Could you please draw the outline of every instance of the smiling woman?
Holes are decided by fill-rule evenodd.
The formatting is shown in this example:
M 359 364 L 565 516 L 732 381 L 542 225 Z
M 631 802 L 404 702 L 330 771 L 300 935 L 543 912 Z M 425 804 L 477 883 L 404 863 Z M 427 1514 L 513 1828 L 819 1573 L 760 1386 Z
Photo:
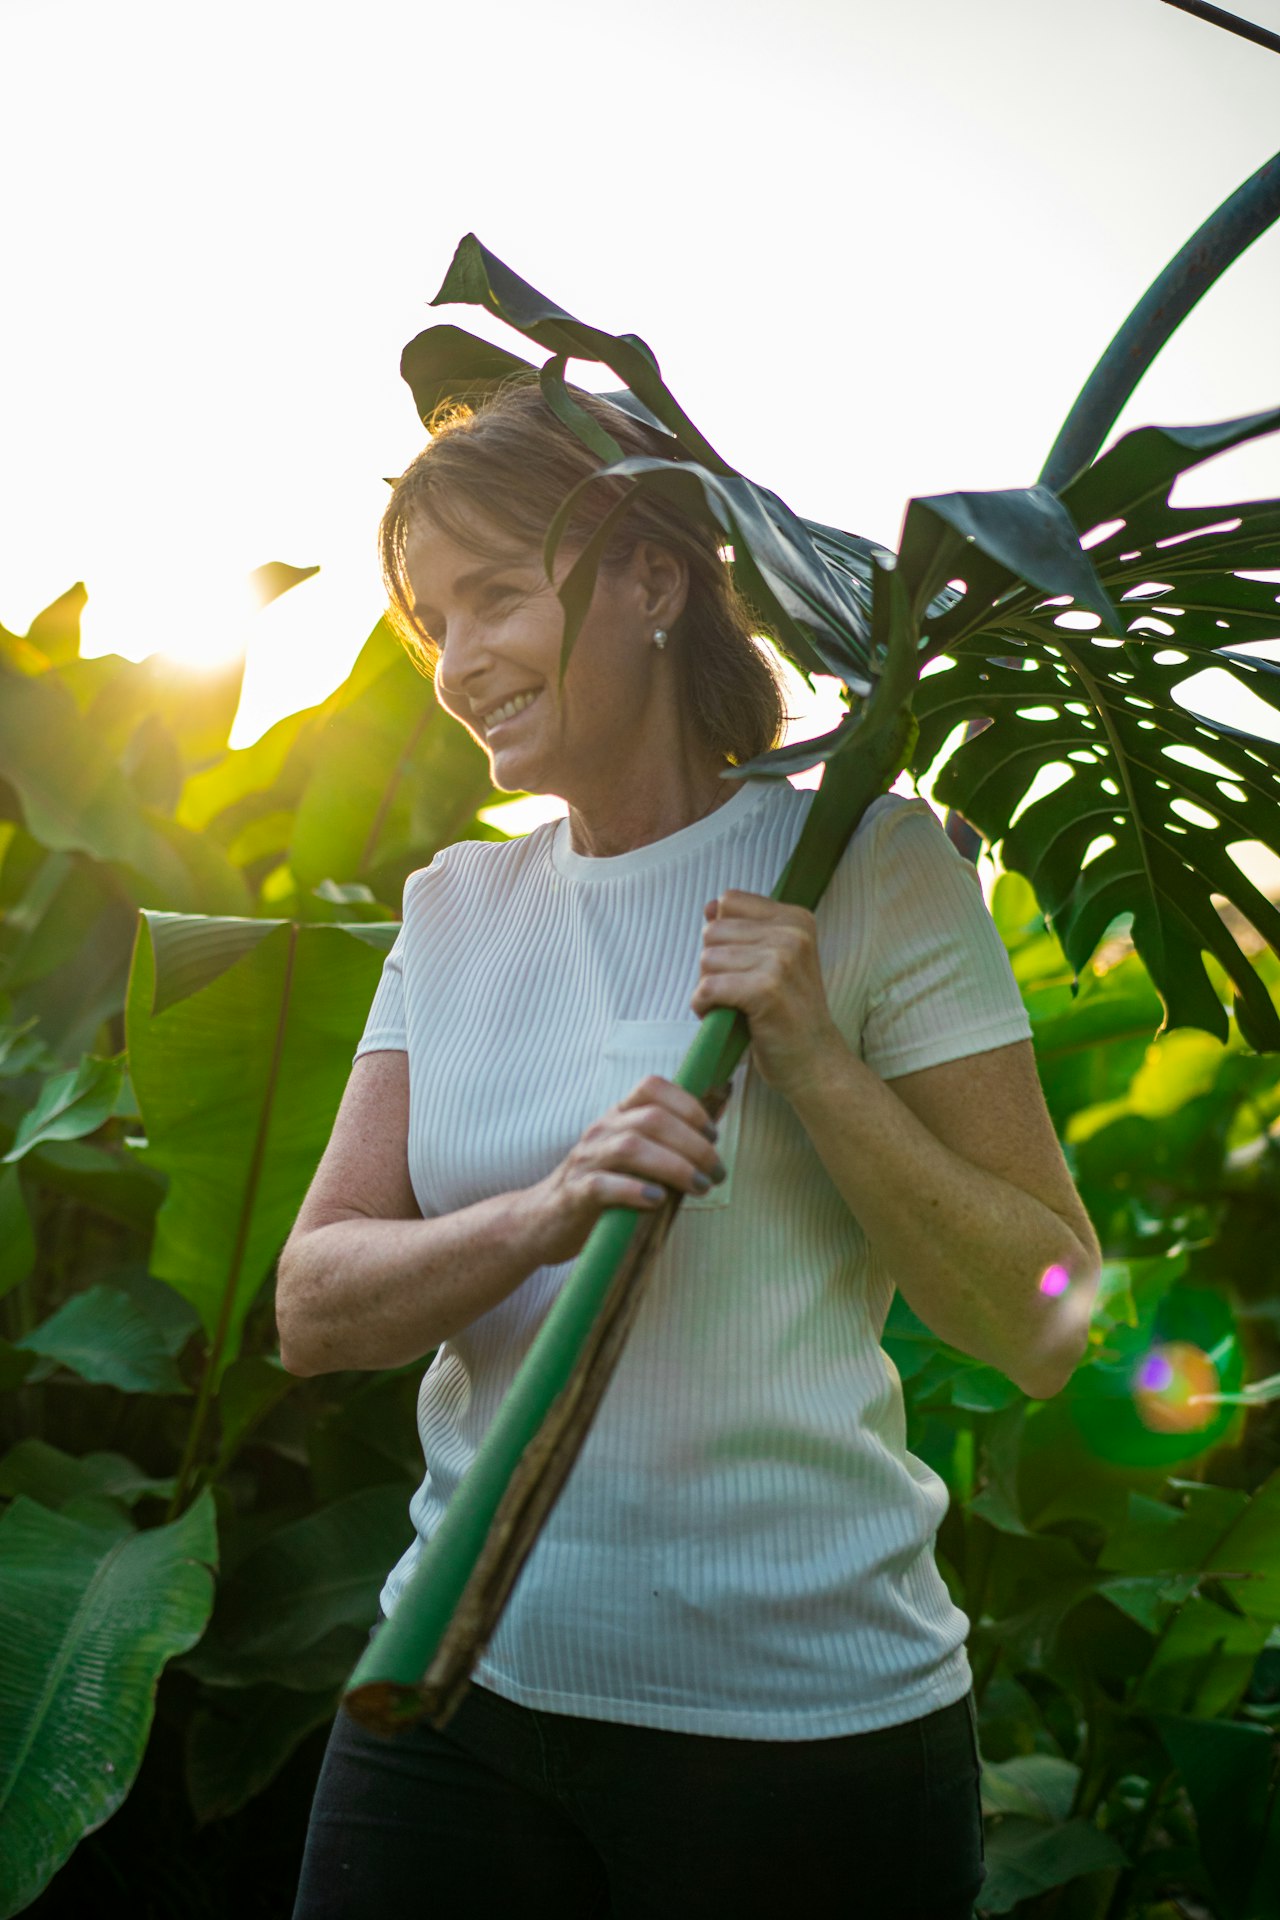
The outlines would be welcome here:
M 683 1196 L 594 1424 L 448 1727 L 419 1724 L 387 1740 L 340 1712 L 317 1789 L 295 1920 L 435 1903 L 495 1914 L 734 1920 L 789 1910 L 844 1911 L 851 1887 L 876 1920 L 966 1920 L 984 1871 L 967 1621 L 933 1558 L 947 1486 L 907 1449 L 901 1383 L 879 1344 L 895 1283 L 933 1329 L 1038 1394 L 1056 1393 L 1080 1354 L 1097 1250 L 1044 1109 L 1018 988 L 976 880 L 923 800 L 882 792 L 854 830 L 816 913 L 769 896 L 814 803 L 785 779 L 733 773 L 779 737 L 782 701 L 712 531 L 680 499 L 623 495 L 608 476 L 582 491 L 565 547 L 580 552 L 613 504 L 622 501 L 562 680 L 563 608 L 541 558 L 548 523 L 597 462 L 528 380 L 471 413 L 452 415 L 395 487 L 381 533 L 393 613 L 445 706 L 487 749 L 498 786 L 563 796 L 569 816 L 516 839 L 459 841 L 414 875 L 327 1150 L 278 1264 L 276 1306 L 284 1365 L 297 1374 L 406 1365 L 433 1353 L 417 1402 L 426 1475 L 410 1507 L 412 1539 L 381 1591 L 386 1617 L 397 1614 L 591 1233 L 611 1209 L 653 1214 Z M 671 1076 L 711 1007 L 743 1014 L 751 1036 L 719 1119 Z M 658 437 L 607 402 L 572 396 L 627 453 L 650 453 Z M 1060 1298 L 1040 1289 L 1048 1271 L 1067 1276 Z
M 777 676 L 753 636 L 761 624 L 735 589 L 716 529 L 648 493 L 623 517 L 605 549 L 591 615 L 595 639 L 576 649 L 562 688 L 558 680 L 563 611 L 543 568 L 542 541 L 560 503 L 598 464 L 576 434 L 550 417 L 536 381 L 517 379 L 477 412 L 455 406 L 435 419 L 432 440 L 397 482 L 382 523 L 380 552 L 393 613 L 410 651 L 435 678 L 440 699 L 492 753 L 495 783 L 506 790 L 557 793 L 574 803 L 565 783 L 593 737 L 609 745 L 589 784 L 601 795 L 621 799 L 629 783 L 613 757 L 619 732 L 609 717 L 626 715 L 629 748 L 637 766 L 649 760 L 675 723 L 688 735 L 682 755 L 706 808 L 730 796 L 718 775 L 776 745 L 786 718 Z M 575 390 L 573 398 L 629 454 L 666 453 L 666 439 L 594 395 Z M 622 494 L 622 485 L 606 480 L 586 494 L 561 549 L 558 580 Z

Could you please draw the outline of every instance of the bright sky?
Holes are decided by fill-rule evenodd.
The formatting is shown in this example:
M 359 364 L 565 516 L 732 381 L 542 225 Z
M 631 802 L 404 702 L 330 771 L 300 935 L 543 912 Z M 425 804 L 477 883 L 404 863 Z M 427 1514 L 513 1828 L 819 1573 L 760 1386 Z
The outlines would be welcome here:
M 87 582 L 86 652 L 249 653 L 236 745 L 338 683 L 381 607 L 373 538 L 386 487 L 423 440 L 398 364 L 402 344 L 435 318 L 484 329 L 471 310 L 428 311 L 457 239 L 470 228 L 525 277 L 590 322 L 644 335 L 691 415 L 730 458 L 804 512 L 894 545 L 912 494 L 1031 484 L 1084 377 L 1132 304 L 1195 226 L 1279 145 L 1280 57 L 1151 0 L 685 0 L 622 7 L 607 0 L 488 0 L 483 8 L 375 0 L 339 10 L 268 0 L 198 9 L 135 0 L 0 0 L 0 169 L 9 189 L 0 219 L 6 287 L 0 367 L 0 620 L 15 630 L 78 577 Z M 1192 316 L 1142 385 L 1121 424 L 1215 421 L 1277 403 L 1280 228 L 1255 245 Z M 1187 504 L 1280 492 L 1280 437 L 1206 468 L 1175 497 Z M 317 578 L 247 623 L 243 575 L 268 559 L 322 566 Z M 1280 0 L 1237 0 L 1254 21 L 1280 29 Z

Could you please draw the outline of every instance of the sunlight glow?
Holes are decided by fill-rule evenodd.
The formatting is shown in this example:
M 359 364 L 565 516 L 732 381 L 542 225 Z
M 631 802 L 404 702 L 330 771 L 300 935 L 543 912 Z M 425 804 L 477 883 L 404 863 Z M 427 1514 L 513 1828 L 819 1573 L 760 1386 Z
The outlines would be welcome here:
M 83 655 L 92 658 L 112 651 L 136 662 L 156 652 L 190 666 L 211 668 L 224 665 L 247 651 L 250 627 L 259 607 L 246 577 L 232 574 L 194 577 L 189 569 L 155 567 L 143 579 L 110 584 L 101 595 L 91 592 L 82 621 Z

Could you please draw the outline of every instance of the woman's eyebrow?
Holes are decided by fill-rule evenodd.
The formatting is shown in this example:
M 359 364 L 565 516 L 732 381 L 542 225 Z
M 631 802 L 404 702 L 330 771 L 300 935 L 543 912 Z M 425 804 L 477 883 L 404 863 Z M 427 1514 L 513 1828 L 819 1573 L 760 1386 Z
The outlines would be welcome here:
M 453 583 L 453 593 L 464 596 L 496 575 L 530 565 L 533 557 L 529 554 L 514 554 L 507 557 L 490 561 L 457 577 Z M 429 617 L 436 610 L 416 601 L 412 609 L 413 617 L 429 627 L 430 623 Z
M 524 560 L 515 555 L 504 559 L 489 562 L 458 577 L 454 583 L 454 591 L 463 594 L 467 593 L 496 575 L 524 564 Z

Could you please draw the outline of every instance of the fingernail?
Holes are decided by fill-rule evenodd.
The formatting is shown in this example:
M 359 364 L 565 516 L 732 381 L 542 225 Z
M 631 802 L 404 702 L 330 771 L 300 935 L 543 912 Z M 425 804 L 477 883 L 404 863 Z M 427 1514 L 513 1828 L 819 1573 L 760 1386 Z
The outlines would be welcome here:
M 660 1185 L 653 1183 L 644 1183 L 642 1191 L 647 1199 L 655 1203 L 663 1201 L 666 1197 L 666 1189 Z
M 692 1184 L 694 1191 L 701 1193 L 705 1192 L 710 1188 L 712 1181 L 705 1172 L 697 1171 L 692 1177 Z
M 718 1139 L 718 1127 L 712 1122 L 708 1121 L 702 1128 L 702 1132 L 709 1141 L 714 1142 Z
M 718 1159 L 711 1175 L 711 1179 L 716 1184 L 722 1183 L 727 1177 L 727 1169 Z

